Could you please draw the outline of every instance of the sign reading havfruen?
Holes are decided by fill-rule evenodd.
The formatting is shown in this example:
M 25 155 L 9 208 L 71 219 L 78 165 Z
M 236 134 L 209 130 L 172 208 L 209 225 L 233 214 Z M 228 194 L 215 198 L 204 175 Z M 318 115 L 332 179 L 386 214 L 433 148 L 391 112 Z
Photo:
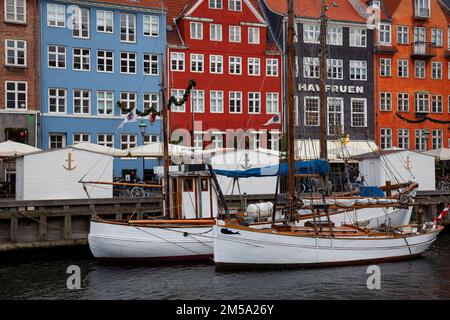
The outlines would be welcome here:
M 364 92 L 364 87 L 362 86 L 357 86 L 337 85 L 326 85 L 326 91 L 329 92 L 338 93 L 359 94 L 363 94 Z M 320 86 L 316 84 L 299 84 L 298 86 L 298 90 L 300 91 L 307 92 L 320 92 Z

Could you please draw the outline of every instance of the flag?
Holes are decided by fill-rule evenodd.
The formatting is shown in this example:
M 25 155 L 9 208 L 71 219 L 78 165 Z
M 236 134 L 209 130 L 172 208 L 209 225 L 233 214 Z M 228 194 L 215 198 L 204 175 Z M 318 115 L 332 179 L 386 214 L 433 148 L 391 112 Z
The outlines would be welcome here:
M 450 206 L 449 204 L 439 215 L 434 221 L 435 224 L 438 224 L 439 221 L 445 218 L 445 217 L 448 213 Z
M 267 126 L 273 124 L 281 124 L 281 121 L 280 114 L 277 114 L 264 124 L 264 126 Z
M 137 114 L 134 112 L 132 111 L 128 113 L 126 117 L 119 126 L 118 129 L 122 128 L 126 123 L 132 122 L 136 122 L 137 120 Z

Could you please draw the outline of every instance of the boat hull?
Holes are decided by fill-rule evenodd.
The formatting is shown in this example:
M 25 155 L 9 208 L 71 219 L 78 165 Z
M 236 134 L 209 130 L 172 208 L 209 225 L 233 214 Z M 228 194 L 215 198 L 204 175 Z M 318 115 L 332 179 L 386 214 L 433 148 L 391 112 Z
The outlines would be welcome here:
M 214 258 L 217 269 L 240 268 L 238 269 L 256 268 L 260 269 L 310 267 L 337 266 L 408 259 L 416 257 L 425 251 L 435 240 L 441 229 L 424 234 L 397 238 L 369 237 L 325 238 L 309 236 L 282 235 L 277 233 L 252 231 L 241 227 L 215 226 L 214 235 Z
M 175 226 L 162 227 L 158 226 L 133 225 L 113 223 L 93 220 L 90 225 L 89 244 L 90 249 L 95 258 L 102 260 L 124 260 L 137 261 L 141 260 L 150 261 L 180 261 L 201 260 L 210 259 L 213 254 L 212 226 L 189 226 L 185 227 Z

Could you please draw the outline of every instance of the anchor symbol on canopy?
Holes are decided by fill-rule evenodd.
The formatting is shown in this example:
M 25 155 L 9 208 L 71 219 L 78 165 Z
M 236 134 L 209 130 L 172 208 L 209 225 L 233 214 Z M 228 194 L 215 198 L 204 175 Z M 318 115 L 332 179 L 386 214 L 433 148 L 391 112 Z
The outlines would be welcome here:
M 64 160 L 67 162 L 68 162 L 68 166 L 63 165 L 63 166 L 65 169 L 70 171 L 75 169 L 78 166 L 71 164 L 75 162 L 75 161 L 72 157 L 72 153 L 68 153 L 68 159 Z
M 241 163 L 241 167 L 244 169 L 248 169 L 252 167 L 253 166 L 249 163 L 250 161 L 248 153 L 246 153 L 245 155 L 244 162 L 246 163 L 242 164 Z
M 408 170 L 412 169 L 413 166 L 411 160 L 410 162 L 410 157 L 409 154 L 406 158 L 405 162 L 404 163 L 404 168 Z

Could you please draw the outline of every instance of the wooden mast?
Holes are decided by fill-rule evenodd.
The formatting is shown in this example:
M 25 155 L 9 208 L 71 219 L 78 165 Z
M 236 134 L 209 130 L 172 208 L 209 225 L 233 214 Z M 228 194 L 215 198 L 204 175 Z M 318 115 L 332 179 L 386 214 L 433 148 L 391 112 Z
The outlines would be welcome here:
M 164 202 L 164 208 L 163 213 L 165 217 L 170 218 L 170 205 L 169 182 L 169 149 L 168 118 L 168 105 L 166 97 L 166 91 L 167 87 L 166 85 L 165 68 L 163 62 L 162 73 L 162 83 L 161 87 L 162 95 L 162 103 L 163 137 L 163 149 L 164 171 L 164 186 L 163 190 Z
M 295 177 L 294 172 L 295 150 L 294 123 L 294 67 L 295 69 L 294 61 L 295 57 L 294 42 L 294 0 L 288 0 L 288 21 L 287 25 L 288 29 L 287 40 L 287 90 L 288 95 L 287 100 L 287 141 L 288 145 L 287 149 L 288 159 L 288 185 L 287 204 L 288 214 L 291 221 L 295 215 Z

